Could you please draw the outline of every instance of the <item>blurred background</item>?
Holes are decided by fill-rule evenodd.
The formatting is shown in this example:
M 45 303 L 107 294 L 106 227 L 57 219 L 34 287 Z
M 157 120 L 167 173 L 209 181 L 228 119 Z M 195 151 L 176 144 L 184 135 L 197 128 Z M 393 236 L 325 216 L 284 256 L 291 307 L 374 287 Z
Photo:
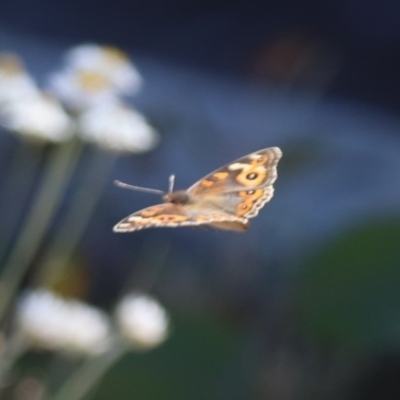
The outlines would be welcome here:
M 3 398 L 24 399 L 65 398 L 120 399 L 332 399 L 400 399 L 400 118 L 400 3 L 392 0 L 344 1 L 165 1 L 157 0 L 122 2 L 79 0 L 2 0 L 0 7 L 0 51 L 6 54 L 6 71 L 26 70 L 39 88 L 55 94 L 80 137 L 44 140 L 16 122 L 15 111 L 8 103 L 3 107 L 3 127 L 0 133 L 0 221 L 2 273 L 0 277 L 3 355 L 18 334 L 19 293 L 47 289 L 66 299 L 74 298 L 112 316 L 117 303 L 128 293 L 144 293 L 157 299 L 169 317 L 168 339 L 154 347 L 124 351 L 109 364 L 110 349 L 100 355 L 104 368 L 98 375 L 93 373 L 93 357 L 76 358 L 54 349 L 33 346 L 11 357 L 3 387 Z M 256 150 L 277 145 L 283 152 L 273 197 L 244 234 L 203 229 L 150 229 L 128 234 L 113 234 L 112 227 L 126 215 L 161 201 L 155 195 L 123 190 L 112 184 L 115 180 L 167 191 L 169 174 L 176 174 L 176 189 L 183 189 L 220 166 Z M 107 125 L 107 143 L 100 141 L 88 121 L 99 122 L 105 114 L 96 93 L 94 116 L 69 93 L 75 89 L 70 81 L 57 86 L 54 71 L 71 69 L 71 48 L 88 43 L 118 47 L 130 58 L 140 76 L 131 71 L 131 90 L 119 89 L 126 105 L 136 112 L 138 131 L 123 130 L 117 119 Z M 67 396 L 62 388 L 72 375 L 83 376 L 88 367 L 94 382 L 89 390 Z M 141 139 L 130 148 L 118 135 L 139 135 Z

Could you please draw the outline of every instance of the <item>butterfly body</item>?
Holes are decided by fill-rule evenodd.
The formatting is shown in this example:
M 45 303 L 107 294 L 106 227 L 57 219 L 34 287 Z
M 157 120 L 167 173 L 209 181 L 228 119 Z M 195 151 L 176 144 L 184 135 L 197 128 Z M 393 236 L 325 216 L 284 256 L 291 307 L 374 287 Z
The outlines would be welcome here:
M 163 201 L 166 203 L 185 205 L 191 202 L 192 200 L 189 194 L 185 191 L 173 191 L 175 192 L 168 193 L 163 196 Z
M 281 151 L 277 146 L 261 150 L 239 159 L 213 172 L 186 190 L 174 191 L 164 194 L 163 199 L 164 203 L 146 208 L 128 216 L 117 224 L 114 228 L 114 232 L 130 232 L 151 227 L 173 227 L 206 225 L 220 229 L 240 231 L 245 231 L 248 227 L 248 219 L 256 216 L 261 208 L 273 197 L 273 185 L 277 177 L 277 164 L 282 155 Z

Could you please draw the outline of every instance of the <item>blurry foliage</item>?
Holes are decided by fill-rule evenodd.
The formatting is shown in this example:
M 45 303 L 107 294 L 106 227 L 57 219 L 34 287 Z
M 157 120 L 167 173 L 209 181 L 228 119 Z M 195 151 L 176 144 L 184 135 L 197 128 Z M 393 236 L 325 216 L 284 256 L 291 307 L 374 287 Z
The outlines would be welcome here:
M 297 299 L 298 322 L 302 331 L 314 341 L 327 345 L 340 346 L 358 352 L 377 350 L 383 346 L 399 343 L 400 333 L 400 309 L 398 304 L 400 289 L 400 221 L 379 221 L 345 232 L 306 264 L 299 277 Z
M 163 346 L 149 353 L 128 354 L 106 375 L 98 389 L 94 398 L 96 400 L 107 400 L 115 397 L 121 400 L 136 398 L 151 400 L 172 399 L 185 399 L 189 397 L 194 400 L 211 398 L 218 388 L 221 377 L 226 369 L 231 355 L 237 347 L 240 337 L 238 333 L 233 332 L 231 328 L 212 318 L 203 318 L 195 319 L 172 315 L 174 323 L 173 334 Z
M 212 398 L 214 393 L 218 391 L 221 382 L 221 378 L 229 367 L 229 361 L 240 343 L 242 335 L 210 316 L 201 315 L 196 318 L 171 314 L 174 321 L 173 333 L 163 346 L 150 352 L 137 352 L 127 353 L 114 367 L 110 369 L 92 394 L 94 400 L 107 400 L 111 399 L 126 400 L 134 398 L 150 400 L 155 399 L 159 400 L 166 399 L 182 400 L 187 398 L 189 394 L 191 399 L 196 400 Z M 49 389 L 54 391 L 59 380 L 63 380 L 69 368 L 72 373 L 78 364 L 74 358 L 65 364 L 65 359 L 54 360 L 47 351 L 39 353 L 29 353 L 20 360 L 15 378 L 40 376 L 51 385 Z M 51 365 L 50 375 L 45 376 L 44 371 L 48 370 Z

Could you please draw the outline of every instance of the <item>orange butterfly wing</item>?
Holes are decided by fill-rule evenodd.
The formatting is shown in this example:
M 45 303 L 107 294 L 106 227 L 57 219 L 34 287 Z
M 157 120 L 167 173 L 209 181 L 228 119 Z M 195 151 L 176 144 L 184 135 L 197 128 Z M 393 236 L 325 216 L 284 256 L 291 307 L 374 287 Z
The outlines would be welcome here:
M 114 232 L 131 232 L 145 228 L 156 227 L 165 227 L 194 226 L 216 224 L 221 223 L 220 229 L 246 230 L 243 227 L 246 221 L 218 210 L 209 209 L 211 210 L 203 209 L 194 205 L 178 205 L 170 203 L 165 203 L 146 208 L 130 215 L 114 226 Z M 230 228 L 222 223 L 231 223 Z

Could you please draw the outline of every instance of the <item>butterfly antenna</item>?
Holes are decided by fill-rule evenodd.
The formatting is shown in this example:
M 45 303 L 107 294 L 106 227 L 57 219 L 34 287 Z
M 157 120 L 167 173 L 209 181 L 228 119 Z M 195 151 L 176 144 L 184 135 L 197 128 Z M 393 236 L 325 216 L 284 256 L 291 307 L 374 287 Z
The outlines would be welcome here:
M 149 188 L 141 187 L 128 184 L 122 182 L 117 180 L 115 180 L 114 183 L 116 185 L 123 188 L 133 190 L 145 192 L 158 194 L 162 194 L 163 196 L 164 192 L 161 190 L 160 190 Z
M 167 192 L 172 193 L 173 191 L 174 184 L 175 180 L 175 175 L 171 175 L 169 178 L 169 191 Z

